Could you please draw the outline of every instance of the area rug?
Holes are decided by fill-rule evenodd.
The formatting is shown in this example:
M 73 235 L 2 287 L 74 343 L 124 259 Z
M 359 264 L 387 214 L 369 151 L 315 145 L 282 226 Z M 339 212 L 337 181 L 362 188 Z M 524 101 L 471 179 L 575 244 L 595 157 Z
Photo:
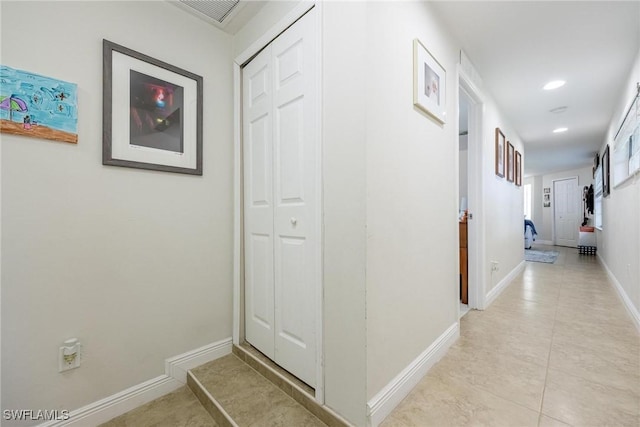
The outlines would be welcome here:
M 525 260 L 527 261 L 545 263 L 555 263 L 559 255 L 559 252 L 555 251 L 528 250 L 525 250 Z

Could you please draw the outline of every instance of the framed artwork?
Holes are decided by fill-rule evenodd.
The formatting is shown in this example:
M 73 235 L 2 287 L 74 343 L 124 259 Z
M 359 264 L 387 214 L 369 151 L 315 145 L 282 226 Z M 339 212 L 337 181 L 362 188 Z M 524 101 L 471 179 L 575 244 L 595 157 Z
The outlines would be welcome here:
M 609 196 L 611 187 L 610 186 L 610 156 L 609 145 L 607 145 L 601 159 L 602 165 L 602 169 L 601 167 L 602 173 L 603 197 Z
M 0 66 L 0 132 L 75 144 L 78 142 L 77 125 L 78 106 L 77 101 L 77 88 L 76 84 L 5 66 Z
M 446 116 L 446 73 L 443 67 L 418 39 L 414 39 L 413 45 L 414 59 L 414 93 L 413 99 L 414 105 L 435 119 L 439 123 L 444 124 Z
M 546 209 L 546 207 L 550 207 L 551 206 L 550 202 L 544 202 L 544 205 L 543 205 Z
M 506 140 L 505 136 L 499 128 L 495 128 L 495 173 L 500 177 L 505 177 L 505 150 Z
M 507 158 L 507 181 L 512 182 L 514 182 L 514 146 L 509 142 L 507 142 L 507 154 L 506 152 Z
M 543 189 L 543 193 L 546 194 L 550 193 L 550 187 L 546 187 Z
M 521 186 L 522 184 L 522 157 L 520 152 L 516 150 L 515 155 L 515 182 L 516 186 Z
M 550 202 L 550 194 L 544 194 L 544 201 L 546 202 Z
M 110 165 L 198 175 L 202 175 L 202 132 L 203 84 L 200 76 L 103 39 L 103 165 Z

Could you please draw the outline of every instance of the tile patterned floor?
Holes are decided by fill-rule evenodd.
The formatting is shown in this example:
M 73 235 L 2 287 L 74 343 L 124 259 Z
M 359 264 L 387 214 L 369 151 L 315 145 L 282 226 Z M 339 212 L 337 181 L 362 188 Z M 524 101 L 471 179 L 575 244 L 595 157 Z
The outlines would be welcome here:
M 177 390 L 101 425 L 103 427 L 217 427 L 218 426 L 198 400 L 191 390 L 184 386 Z
M 559 250 L 560 255 L 555 264 L 527 263 L 525 270 L 485 312 L 471 311 L 461 319 L 461 337 L 445 356 L 383 423 L 382 427 L 475 426 L 509 427 L 530 426 L 550 427 L 555 426 L 640 426 L 640 336 L 601 267 L 594 256 L 580 256 L 575 249 L 538 246 L 537 249 Z M 256 374 L 245 380 L 239 371 L 251 371 L 247 366 L 239 363 L 233 355 L 218 363 L 232 364 L 224 371 L 235 382 L 246 381 L 250 383 L 242 400 L 250 399 L 254 402 L 253 409 L 266 405 L 272 410 L 270 421 L 252 419 L 250 413 L 237 412 L 235 416 L 240 425 L 277 425 L 293 427 L 322 424 L 283 393 L 271 390 L 270 383 Z M 150 426 L 215 427 L 215 423 L 190 391 L 185 387 L 107 423 L 106 427 Z M 228 389 L 216 390 L 211 378 L 219 376 L 220 372 L 206 371 L 203 380 L 232 409 L 235 398 Z M 274 401 L 283 402 L 280 410 Z
M 595 256 L 579 255 L 576 249 L 538 246 L 537 250 L 559 250 L 560 255 L 555 264 L 528 263 L 523 272 L 485 312 L 473 311 L 461 319 L 461 337 L 445 356 L 383 423 L 382 427 L 432 426 L 640 426 L 640 336 Z

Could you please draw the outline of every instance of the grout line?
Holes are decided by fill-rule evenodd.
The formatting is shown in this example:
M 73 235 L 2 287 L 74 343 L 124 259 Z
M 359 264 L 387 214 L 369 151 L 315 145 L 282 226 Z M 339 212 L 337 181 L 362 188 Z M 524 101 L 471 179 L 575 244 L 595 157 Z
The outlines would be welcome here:
M 563 280 L 559 285 L 559 290 L 558 294 L 556 298 L 556 308 L 554 316 L 551 338 L 548 356 L 543 389 L 541 398 L 540 403 L 539 415 L 538 420 L 538 427 L 539 427 L 542 420 L 543 412 L 544 400 L 547 387 L 547 383 L 549 375 L 550 362 L 551 354 L 554 342 L 555 332 L 556 334 L 557 321 L 559 306 L 560 296 L 562 292 Z M 564 279 L 566 272 L 566 264 L 562 264 L 562 270 L 561 275 Z M 566 251 L 564 251 L 564 252 L 566 256 Z
M 219 412 L 221 416 L 227 420 L 232 427 L 239 427 L 228 413 L 222 406 L 211 394 L 195 376 L 189 370 L 188 375 L 200 390 L 209 400 L 216 408 Z M 194 392 L 197 398 L 199 396 Z M 203 405 L 206 410 L 206 407 L 203 403 Z

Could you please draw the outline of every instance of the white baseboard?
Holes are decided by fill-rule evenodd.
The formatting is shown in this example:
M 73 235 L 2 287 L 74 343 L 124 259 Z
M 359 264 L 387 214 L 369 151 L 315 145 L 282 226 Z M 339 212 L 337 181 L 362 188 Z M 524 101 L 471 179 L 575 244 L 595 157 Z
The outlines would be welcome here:
M 627 311 L 630 315 L 632 319 L 637 330 L 640 332 L 640 314 L 639 310 L 635 306 L 622 286 L 608 266 L 599 254 L 597 254 L 597 258 L 604 268 L 607 273 L 609 278 L 613 284 Z
M 231 353 L 232 345 L 231 337 L 165 360 L 165 374 L 129 388 L 120 392 L 70 412 L 68 420 L 51 421 L 40 425 L 39 427 L 78 427 L 97 426 L 175 390 L 182 386 L 186 383 L 186 371 L 202 364 Z
M 232 339 L 228 338 L 176 356 L 165 361 L 165 373 L 183 384 L 186 384 L 187 371 L 201 365 L 229 354 L 232 352 Z
M 484 309 L 488 308 L 495 299 L 510 285 L 514 278 L 518 276 L 525 266 L 525 261 L 523 261 L 517 266 L 506 276 L 490 291 L 486 295 Z
M 439 337 L 421 354 L 413 361 L 367 403 L 367 409 L 368 425 L 372 427 L 377 427 L 412 390 L 426 374 L 433 365 L 441 359 L 452 344 L 456 341 L 459 336 L 459 322 L 452 325 Z
M 548 245 L 552 246 L 554 245 L 553 241 L 549 240 L 543 240 L 537 239 L 532 243 L 537 244 Z

